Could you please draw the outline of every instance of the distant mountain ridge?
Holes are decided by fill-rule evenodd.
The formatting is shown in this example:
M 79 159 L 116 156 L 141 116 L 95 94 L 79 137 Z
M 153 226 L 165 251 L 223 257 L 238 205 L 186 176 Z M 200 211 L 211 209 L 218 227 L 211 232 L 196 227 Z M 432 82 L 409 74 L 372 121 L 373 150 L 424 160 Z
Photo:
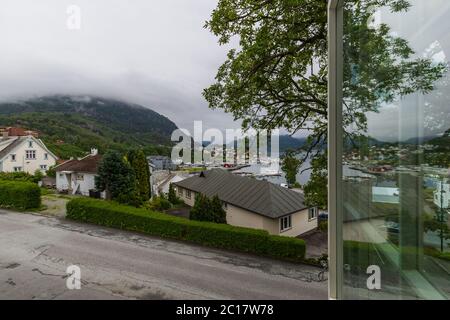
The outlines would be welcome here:
M 144 148 L 149 153 L 167 153 L 171 145 L 170 136 L 177 127 L 172 121 L 152 110 L 136 104 L 132 104 L 112 99 L 89 96 L 54 95 L 14 102 L 0 103 L 0 126 L 19 126 L 27 129 L 36 130 L 41 133 L 41 137 L 52 151 L 62 158 L 82 155 L 94 147 L 98 147 L 101 153 L 109 149 L 120 150 L 125 150 L 136 147 Z
M 298 138 L 288 135 L 281 135 L 279 144 L 280 152 L 283 153 L 290 149 L 294 150 L 298 150 L 299 149 L 305 145 L 307 141 L 307 138 Z

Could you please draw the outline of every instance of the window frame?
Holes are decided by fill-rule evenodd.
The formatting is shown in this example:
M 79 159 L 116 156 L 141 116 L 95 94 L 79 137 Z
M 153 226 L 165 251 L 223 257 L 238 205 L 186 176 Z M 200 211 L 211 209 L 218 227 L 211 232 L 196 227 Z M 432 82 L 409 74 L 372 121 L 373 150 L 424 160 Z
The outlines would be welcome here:
M 343 96 L 343 48 L 344 0 L 330 0 L 328 6 L 328 73 L 329 77 L 328 86 L 328 178 L 328 193 L 329 227 L 328 231 L 329 271 L 328 291 L 330 299 L 342 299 L 343 295 L 343 272 L 342 268 L 343 264 L 343 234 L 342 225 L 343 221 L 342 206 L 342 160 L 343 148 L 342 144 L 343 138 L 342 118 Z
M 312 208 L 308 208 L 308 220 L 310 221 L 317 220 L 319 215 L 319 211 L 317 207 L 310 207 Z
M 25 160 L 35 160 L 37 159 L 37 155 L 36 150 L 26 150 L 25 153 Z M 32 153 L 30 154 L 35 156 L 33 157 L 29 157 L 29 153 Z
M 281 217 L 279 220 L 279 227 L 280 233 L 283 233 L 288 231 L 292 229 L 293 228 L 292 223 L 292 215 L 288 215 L 288 216 Z M 285 226 L 286 224 L 286 228 Z

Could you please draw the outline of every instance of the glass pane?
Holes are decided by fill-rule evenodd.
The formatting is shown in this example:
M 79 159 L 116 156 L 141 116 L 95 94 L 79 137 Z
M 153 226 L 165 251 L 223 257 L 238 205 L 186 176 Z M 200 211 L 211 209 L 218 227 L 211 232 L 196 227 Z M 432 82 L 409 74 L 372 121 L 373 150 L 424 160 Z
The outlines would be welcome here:
M 390 1 L 348 0 L 345 5 L 344 24 L 344 104 L 343 109 L 345 136 L 344 143 L 343 173 L 344 299 L 448 299 L 450 295 L 450 234 L 449 230 L 450 184 L 449 174 L 450 160 L 450 78 L 448 70 L 450 55 L 450 0 L 418 0 Z

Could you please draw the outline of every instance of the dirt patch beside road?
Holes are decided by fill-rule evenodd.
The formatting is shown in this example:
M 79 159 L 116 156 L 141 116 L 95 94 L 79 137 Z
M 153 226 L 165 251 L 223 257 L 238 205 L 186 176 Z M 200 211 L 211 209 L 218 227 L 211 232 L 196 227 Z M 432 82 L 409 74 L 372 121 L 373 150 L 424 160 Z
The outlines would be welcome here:
M 57 217 L 61 218 L 65 218 L 66 214 L 66 206 L 68 202 L 72 199 L 68 196 L 64 195 L 52 194 L 49 195 L 45 195 L 41 197 L 43 209 L 39 213 L 45 215 Z

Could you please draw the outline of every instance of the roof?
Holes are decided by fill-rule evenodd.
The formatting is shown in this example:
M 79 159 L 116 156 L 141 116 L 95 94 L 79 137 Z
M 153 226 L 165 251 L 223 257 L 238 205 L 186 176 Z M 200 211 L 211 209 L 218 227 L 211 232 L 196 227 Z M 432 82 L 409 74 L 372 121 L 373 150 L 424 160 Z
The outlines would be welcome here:
M 102 157 L 99 155 L 90 155 L 80 160 L 76 159 L 67 161 L 62 164 L 55 167 L 55 171 L 58 172 L 66 171 L 70 172 L 74 172 L 91 173 L 96 174 L 98 170 L 98 167 Z
M 147 159 L 151 161 L 162 161 L 160 160 L 167 161 L 171 161 L 171 158 L 167 156 L 161 156 L 157 155 L 159 156 L 148 156 Z
M 221 200 L 225 202 L 247 210 L 273 219 L 282 217 L 308 208 L 305 204 L 304 196 L 299 193 L 271 183 L 267 181 L 262 181 L 247 177 L 242 177 L 221 169 L 214 169 L 202 172 L 199 176 L 192 177 L 182 181 L 174 183 L 174 185 L 211 197 L 217 195 Z
M 17 147 L 22 143 L 28 140 L 29 139 L 31 139 L 40 145 L 46 152 L 57 160 L 59 158 L 49 150 L 48 149 L 42 141 L 33 136 L 20 136 L 18 137 L 11 137 L 5 140 L 0 139 L 0 143 L 10 140 L 11 142 L 5 148 L 0 151 L 0 160 L 4 158 L 5 157 Z
M 19 137 L 15 139 L 10 139 L 13 141 L 8 145 L 4 148 L 4 149 L 0 151 L 0 160 L 4 158 L 6 156 L 13 150 L 18 146 L 24 141 L 24 137 Z

